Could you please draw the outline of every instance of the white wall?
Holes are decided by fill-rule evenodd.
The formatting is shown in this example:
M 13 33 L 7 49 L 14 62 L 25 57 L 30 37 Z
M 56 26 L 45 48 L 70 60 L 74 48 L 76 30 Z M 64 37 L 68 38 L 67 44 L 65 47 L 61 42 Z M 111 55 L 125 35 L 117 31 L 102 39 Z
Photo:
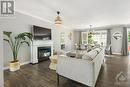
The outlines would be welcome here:
M 0 28 L 0 87 L 3 87 L 3 43 L 2 30 Z
M 122 42 L 122 38 L 118 40 L 117 40 L 113 38 L 113 34 L 116 32 L 120 32 L 123 33 L 123 28 L 113 28 L 111 31 L 111 35 L 112 35 L 111 39 L 112 47 L 112 53 L 115 54 L 121 54 Z
M 60 37 L 59 35 L 60 31 L 64 30 L 64 33 L 65 31 L 67 35 L 70 32 L 72 32 L 72 30 L 63 28 L 58 30 L 54 25 L 55 24 L 50 24 L 46 22 L 42 21 L 44 20 L 37 19 L 33 17 L 21 14 L 21 13 L 16 12 L 15 16 L 13 17 L 9 17 L 1 18 L 0 21 L 0 26 L 3 30 L 8 31 L 12 31 L 14 35 L 15 35 L 22 32 L 30 32 L 33 24 L 34 25 L 35 25 L 43 27 L 51 28 L 52 30 L 52 38 L 54 42 L 54 48 L 59 49 L 60 45 Z M 24 63 L 30 61 L 31 57 L 30 59 L 30 47 L 28 47 L 24 45 L 24 46 L 21 47 L 18 57 L 21 63 Z M 12 57 L 12 55 L 10 51 L 9 45 L 5 42 L 4 43 L 4 67 L 5 67 L 9 65 L 9 61 L 11 61 Z M 71 48 L 72 41 L 71 41 L 67 38 L 66 37 L 67 48 Z
M 73 37 L 74 39 L 73 35 L 73 31 L 71 30 L 67 30 L 64 28 L 57 28 L 59 29 L 54 29 L 52 30 L 53 34 L 52 37 L 53 35 L 52 40 L 53 38 L 54 49 L 60 50 L 61 46 L 60 42 L 61 44 L 60 40 L 62 31 L 63 32 L 65 33 L 65 46 L 66 50 L 65 48 L 66 51 L 71 50 L 73 50 L 73 43 L 74 45 L 73 41 L 74 43 Z M 71 31 L 72 35 L 72 40 L 69 39 L 69 35 Z
M 115 54 L 121 54 L 122 43 L 122 39 L 118 40 L 116 40 L 113 38 L 113 34 L 116 32 L 120 32 L 123 33 L 123 28 L 121 27 L 116 27 L 111 29 L 111 36 L 112 34 L 111 38 L 112 48 L 112 53 Z M 80 38 L 80 32 L 82 31 L 74 31 L 74 43 L 79 43 L 79 38 L 80 40 L 79 36 Z M 105 30 L 106 30 L 106 29 L 105 28 Z
M 80 39 L 81 35 L 80 37 L 81 33 L 80 35 L 81 31 L 74 31 L 74 43 L 75 43 L 79 44 L 80 40 Z
M 56 39 L 59 39 L 59 41 L 60 41 L 60 38 L 61 36 L 59 36 L 62 32 L 65 32 L 65 49 L 66 51 L 73 50 L 74 46 L 73 44 L 74 44 L 74 39 L 73 39 L 73 31 L 70 31 L 70 30 L 66 31 L 66 29 L 60 29 L 59 32 L 60 33 L 58 36 L 59 36 L 59 38 L 57 37 Z M 72 39 L 71 40 L 69 39 L 69 34 L 70 34 L 70 32 L 72 33 Z M 53 39 L 53 40 L 56 41 Z M 59 49 L 57 48 L 57 49 Z M 60 43 L 60 42 L 59 42 Z M 58 46 L 59 47 L 59 46 Z M 60 48 L 61 48 L 61 47 Z

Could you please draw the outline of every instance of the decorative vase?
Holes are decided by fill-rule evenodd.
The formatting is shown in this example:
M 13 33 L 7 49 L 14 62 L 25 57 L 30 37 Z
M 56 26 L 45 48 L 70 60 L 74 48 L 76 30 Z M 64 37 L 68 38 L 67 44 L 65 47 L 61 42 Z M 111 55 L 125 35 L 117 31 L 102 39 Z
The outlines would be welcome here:
M 11 61 L 10 64 L 10 71 L 16 71 L 20 69 L 20 64 L 19 60 L 15 61 Z

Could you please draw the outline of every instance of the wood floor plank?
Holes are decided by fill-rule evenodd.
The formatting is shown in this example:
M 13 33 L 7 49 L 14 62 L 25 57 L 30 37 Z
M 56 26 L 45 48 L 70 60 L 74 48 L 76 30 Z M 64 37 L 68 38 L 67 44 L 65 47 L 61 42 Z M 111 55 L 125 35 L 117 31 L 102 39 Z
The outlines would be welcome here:
M 29 64 L 22 66 L 20 70 L 15 72 L 10 72 L 9 70 L 5 70 L 4 73 L 4 86 L 7 87 L 57 87 L 57 76 L 55 71 L 54 70 L 50 70 L 49 67 L 50 61 L 44 61 L 40 63 L 35 65 Z M 130 57 L 128 56 L 115 56 L 113 57 L 107 57 L 105 58 L 105 62 L 102 66 L 97 82 L 95 87 L 130 87 L 130 83 L 129 85 L 130 79 Z M 77 82 L 61 77 L 60 78 L 60 83 L 59 87 L 89 87 Z M 126 80 L 129 82 L 122 86 L 120 83 L 120 86 L 116 84 L 115 85 L 116 79 L 117 74 L 121 72 L 121 71 L 126 74 L 128 79 Z

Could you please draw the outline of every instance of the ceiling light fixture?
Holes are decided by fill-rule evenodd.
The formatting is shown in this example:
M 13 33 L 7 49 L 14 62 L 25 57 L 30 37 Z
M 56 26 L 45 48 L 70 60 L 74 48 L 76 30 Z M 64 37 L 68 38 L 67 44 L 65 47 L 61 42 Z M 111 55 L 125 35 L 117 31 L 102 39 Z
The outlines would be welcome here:
M 89 33 L 91 35 L 94 33 L 92 29 L 92 25 L 88 25 L 90 26 Z
M 55 25 L 57 26 L 61 26 L 62 25 L 62 21 L 60 15 L 59 17 L 60 12 L 58 11 L 57 10 L 57 15 L 58 15 L 55 20 Z

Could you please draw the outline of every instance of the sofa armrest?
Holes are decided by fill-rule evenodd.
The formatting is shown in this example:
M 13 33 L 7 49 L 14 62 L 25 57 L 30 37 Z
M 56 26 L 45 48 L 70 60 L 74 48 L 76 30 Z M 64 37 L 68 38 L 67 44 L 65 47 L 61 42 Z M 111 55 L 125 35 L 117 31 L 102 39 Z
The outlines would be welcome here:
M 103 62 L 104 56 L 104 52 L 103 54 L 104 50 L 100 50 L 102 51 L 96 56 L 97 57 L 92 60 L 93 64 L 94 72 L 94 83 L 96 83 L 97 77 L 98 79 L 99 73 Z

